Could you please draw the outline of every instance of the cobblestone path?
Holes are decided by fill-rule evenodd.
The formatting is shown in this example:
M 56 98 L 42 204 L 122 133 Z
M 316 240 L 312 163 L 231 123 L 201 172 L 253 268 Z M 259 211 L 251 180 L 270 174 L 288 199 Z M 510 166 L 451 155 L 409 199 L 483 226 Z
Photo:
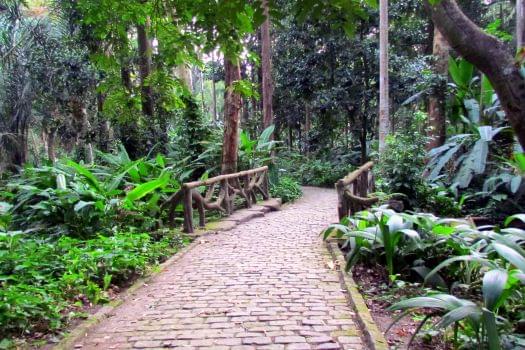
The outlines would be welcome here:
M 346 293 L 341 288 L 338 276 L 318 234 L 328 223 L 336 221 L 336 196 L 333 190 L 306 188 L 302 199 L 278 212 L 274 212 L 240 225 L 230 231 L 199 239 L 201 243 L 165 270 L 118 308 L 73 347 L 84 349 L 156 348 L 208 349 L 365 349 L 351 309 L 347 304 Z

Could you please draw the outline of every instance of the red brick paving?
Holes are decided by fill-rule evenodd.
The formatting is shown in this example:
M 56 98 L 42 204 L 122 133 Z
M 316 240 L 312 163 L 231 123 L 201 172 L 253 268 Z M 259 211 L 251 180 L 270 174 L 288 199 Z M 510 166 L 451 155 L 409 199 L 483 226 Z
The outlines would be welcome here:
M 269 213 L 265 216 L 240 225 L 231 231 L 200 238 L 201 243 L 164 271 L 113 312 L 112 316 L 106 319 L 75 344 L 75 348 L 90 349 L 120 349 L 131 348 L 164 349 L 168 348 L 233 350 L 240 349 L 365 349 L 344 292 L 340 286 L 338 276 L 322 243 L 319 233 L 328 223 L 336 221 L 336 196 L 333 190 L 306 188 L 302 199 L 279 212 Z

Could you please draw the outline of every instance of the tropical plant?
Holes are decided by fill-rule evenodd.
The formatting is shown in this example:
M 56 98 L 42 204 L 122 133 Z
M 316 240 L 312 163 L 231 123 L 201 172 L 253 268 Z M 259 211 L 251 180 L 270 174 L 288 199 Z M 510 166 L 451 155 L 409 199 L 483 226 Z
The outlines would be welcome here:
M 244 131 L 240 132 L 239 155 L 240 162 L 243 166 L 249 169 L 268 164 L 272 160 L 271 155 L 275 148 L 280 143 L 271 139 L 275 129 L 275 125 L 271 125 L 265 129 L 257 139 L 251 139 L 248 132 Z
M 410 245 L 416 250 L 420 239 L 419 233 L 411 228 L 413 223 L 394 211 L 385 207 L 381 207 L 367 211 L 363 211 L 356 215 L 355 218 L 349 218 L 345 221 L 350 225 L 339 224 L 331 225 L 323 234 L 325 240 L 332 235 L 338 238 L 346 239 L 345 245 L 351 250 L 346 258 L 347 262 L 346 269 L 349 270 L 355 263 L 363 252 L 372 252 L 377 255 L 383 255 L 386 262 L 386 266 L 389 276 L 393 276 L 395 272 L 394 262 L 397 254 L 402 248 Z
M 434 149 L 429 152 L 429 156 L 430 160 L 427 165 L 428 176 L 427 177 L 429 181 L 446 180 L 450 183 L 450 187 L 457 192 L 457 188 L 464 189 L 469 186 L 475 175 L 480 175 L 485 173 L 489 156 L 490 147 L 493 142 L 496 135 L 507 128 L 503 127 L 495 128 L 491 126 L 480 126 L 475 128 L 476 134 L 461 134 L 450 137 L 445 145 Z M 448 172 L 446 165 L 453 164 Z
M 286 176 L 278 177 L 278 183 L 270 183 L 270 193 L 272 198 L 282 198 L 283 203 L 292 202 L 296 200 L 302 196 L 302 190 L 299 184 L 295 180 L 291 178 Z
M 525 231 L 514 228 L 507 228 L 492 230 L 487 227 L 480 229 L 464 227 L 461 229 L 452 229 L 462 236 L 462 243 L 468 247 L 467 255 L 459 255 L 451 257 L 440 263 L 426 275 L 426 280 L 430 279 L 443 269 L 457 263 L 462 264 L 464 271 L 477 271 L 481 285 L 480 296 L 481 302 L 474 294 L 471 299 L 459 298 L 450 294 L 438 294 L 432 293 L 426 296 L 413 298 L 401 301 L 390 307 L 392 311 L 400 310 L 404 312 L 396 318 L 395 323 L 407 314 L 417 309 L 430 309 L 436 311 L 426 315 L 418 327 L 414 336 L 431 318 L 440 315 L 440 320 L 433 326 L 437 329 L 441 329 L 454 326 L 454 344 L 459 344 L 458 336 L 462 336 L 462 343 L 472 344 L 485 347 L 491 350 L 495 349 L 519 347 L 525 345 L 525 340 L 516 335 L 512 334 L 512 322 L 502 314 L 515 318 L 513 305 L 522 301 L 522 291 L 525 284 Z M 522 214 L 508 217 L 506 225 L 515 220 L 525 220 Z M 469 281 L 474 286 L 477 281 Z

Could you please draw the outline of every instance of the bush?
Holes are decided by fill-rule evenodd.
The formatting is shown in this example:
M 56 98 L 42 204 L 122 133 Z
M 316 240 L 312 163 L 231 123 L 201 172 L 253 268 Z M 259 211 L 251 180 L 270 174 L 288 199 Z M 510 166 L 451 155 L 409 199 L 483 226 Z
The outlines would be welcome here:
M 430 320 L 430 316 L 441 319 L 431 326 L 435 331 L 450 327 L 455 329 L 454 342 L 456 349 L 522 349 L 525 344 L 522 327 L 523 313 L 523 295 L 525 283 L 525 231 L 508 225 L 517 221 L 525 222 L 525 213 L 512 216 L 496 227 L 489 226 L 477 227 L 468 220 L 440 218 L 428 213 L 398 213 L 380 206 L 344 219 L 340 224 L 330 226 L 324 233 L 325 240 L 332 236 L 345 240 L 343 248 L 347 250 L 347 270 L 359 261 L 367 263 L 375 262 L 387 266 L 390 281 L 398 279 L 421 282 L 439 292 L 421 288 L 422 296 L 401 301 L 389 308 L 393 311 L 399 310 L 408 313 L 418 310 L 423 317 L 421 325 Z M 416 333 L 422 328 L 416 327 Z M 402 318 L 396 318 L 395 323 Z
M 85 241 L 65 236 L 55 241 L 41 240 L 19 232 L 0 232 L 0 310 L 0 333 L 5 336 L 17 334 L 21 332 L 45 331 L 49 329 L 58 329 L 67 321 L 66 317 L 67 311 L 81 310 L 82 305 L 89 302 L 98 303 L 108 299 L 108 290 L 112 285 L 119 286 L 128 284 L 132 277 L 144 274 L 149 264 L 157 264 L 173 253 L 184 243 L 180 237 L 172 234 L 156 241 L 149 234 L 118 233 L 113 236 L 101 236 Z
M 292 178 L 284 176 L 280 178 L 277 184 L 270 184 L 270 191 L 271 197 L 277 198 L 281 198 L 284 203 L 288 202 L 292 202 L 296 200 L 302 196 L 302 190 L 298 182 Z
M 343 159 L 328 160 L 312 159 L 297 153 L 284 153 L 279 156 L 278 165 L 280 172 L 304 185 L 323 187 L 333 187 L 336 181 L 346 176 L 350 172 L 355 169 L 355 166 L 347 162 Z

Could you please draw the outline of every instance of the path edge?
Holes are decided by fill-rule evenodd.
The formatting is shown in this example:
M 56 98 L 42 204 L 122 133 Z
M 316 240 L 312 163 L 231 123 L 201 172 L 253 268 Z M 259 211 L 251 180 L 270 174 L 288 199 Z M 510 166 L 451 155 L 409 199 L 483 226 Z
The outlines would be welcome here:
M 81 341 L 91 329 L 98 325 L 104 319 L 110 317 L 112 313 L 141 288 L 168 268 L 169 265 L 173 264 L 184 257 L 188 253 L 201 243 L 200 238 L 222 232 L 229 231 L 240 225 L 258 217 L 264 216 L 267 212 L 280 210 L 282 206 L 282 202 L 280 198 L 276 198 L 258 203 L 262 210 L 249 213 L 250 209 L 238 210 L 247 214 L 245 218 L 234 222 L 234 224 L 223 227 L 216 227 L 213 225 L 225 221 L 229 221 L 228 216 L 216 222 L 210 223 L 209 227 L 199 229 L 192 235 L 187 235 L 193 238 L 192 242 L 178 251 L 172 256 L 161 264 L 146 276 L 140 277 L 129 287 L 114 300 L 103 306 L 96 312 L 67 332 L 61 340 L 57 343 L 47 345 L 54 350 L 67 350 L 75 348 L 76 343 Z
M 325 242 L 325 245 L 331 255 L 333 260 L 337 263 L 336 266 L 339 276 L 342 285 L 347 292 L 347 298 L 355 313 L 357 323 L 362 332 L 362 337 L 369 349 L 374 350 L 388 350 L 389 348 L 388 344 L 383 334 L 379 329 L 374 321 L 368 308 L 356 284 L 351 275 L 345 272 L 344 267 L 346 264 L 343 253 L 339 247 L 337 241 L 330 240 Z

